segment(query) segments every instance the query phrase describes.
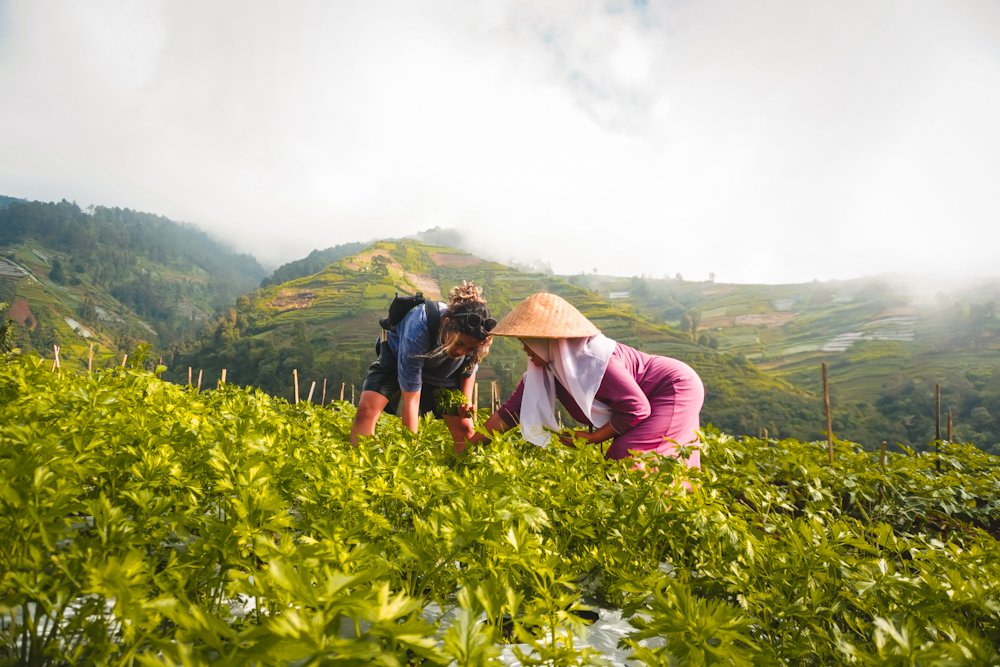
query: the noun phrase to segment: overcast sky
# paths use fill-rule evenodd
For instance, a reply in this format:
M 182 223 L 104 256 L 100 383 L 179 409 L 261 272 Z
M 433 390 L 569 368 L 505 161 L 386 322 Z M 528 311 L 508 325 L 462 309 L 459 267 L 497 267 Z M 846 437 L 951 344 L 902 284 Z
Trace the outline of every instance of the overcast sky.
M 0 195 L 131 208 L 194 224 L 271 267 L 340 243 L 409 235 L 434 226 L 458 228 L 493 258 L 546 262 L 558 273 L 591 272 L 774 283 L 847 278 L 890 272 L 997 275 L 1000 269 L 1000 3 L 995 0 L 671 1 L 311 0 L 0 0 Z

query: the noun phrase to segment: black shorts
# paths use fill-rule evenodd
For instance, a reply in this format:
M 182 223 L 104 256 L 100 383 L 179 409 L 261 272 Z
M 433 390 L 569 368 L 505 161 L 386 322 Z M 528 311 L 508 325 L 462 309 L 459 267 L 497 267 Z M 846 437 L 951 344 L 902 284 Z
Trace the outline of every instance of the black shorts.
M 374 391 L 387 398 L 388 403 L 384 411 L 397 415 L 401 394 L 401 389 L 398 381 L 397 360 L 396 355 L 391 352 L 387 344 L 381 343 L 379 357 L 369 367 L 362 387 L 362 391 Z M 419 414 L 433 413 L 437 417 L 442 417 L 436 410 L 435 387 L 424 385 L 420 393 Z M 457 388 L 457 383 L 451 388 Z

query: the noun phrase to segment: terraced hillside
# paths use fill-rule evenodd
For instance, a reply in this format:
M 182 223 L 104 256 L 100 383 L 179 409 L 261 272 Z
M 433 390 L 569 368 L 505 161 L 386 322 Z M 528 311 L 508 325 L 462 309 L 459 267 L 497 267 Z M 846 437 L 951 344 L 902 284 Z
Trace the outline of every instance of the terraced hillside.
M 697 369 L 706 383 L 708 394 L 704 420 L 734 432 L 755 434 L 766 427 L 771 435 L 793 434 L 806 439 L 822 436 L 822 405 L 813 397 L 765 374 L 744 359 L 697 344 L 686 335 L 560 277 L 521 271 L 453 249 L 410 241 L 383 241 L 329 266 L 316 274 L 261 289 L 244 297 L 197 342 L 170 355 L 168 377 L 181 383 L 201 372 L 206 382 L 214 382 L 225 370 L 228 382 L 255 386 L 290 399 L 294 394 L 293 377 L 298 377 L 301 397 L 311 390 L 315 401 L 323 396 L 339 398 L 342 386 L 348 399 L 351 385 L 359 385 L 373 356 L 379 320 L 394 294 L 420 291 L 437 299 L 464 279 L 482 285 L 493 312 L 501 316 L 529 294 L 543 290 L 559 294 L 575 304 L 610 337 L 650 352 L 682 358 Z M 504 396 L 511 391 L 525 369 L 525 358 L 516 341 L 497 339 L 480 372 L 481 383 L 497 380 Z M 480 402 L 487 401 L 485 387 Z
M 652 319 L 681 328 L 689 338 L 719 350 L 742 356 L 764 371 L 816 396 L 821 390 L 821 364 L 827 364 L 833 400 L 843 407 L 851 406 L 858 417 L 843 412 L 834 431 L 872 446 L 883 440 L 923 447 L 939 433 L 945 438 L 950 409 L 955 440 L 979 442 L 986 450 L 1000 449 L 1000 329 L 995 304 L 1000 298 L 1000 282 L 988 280 L 954 289 L 941 285 L 937 291 L 916 290 L 910 282 L 888 277 L 794 285 L 742 285 L 650 279 L 579 276 L 574 282 L 636 309 Z M 940 389 L 940 418 L 936 412 L 935 386 Z

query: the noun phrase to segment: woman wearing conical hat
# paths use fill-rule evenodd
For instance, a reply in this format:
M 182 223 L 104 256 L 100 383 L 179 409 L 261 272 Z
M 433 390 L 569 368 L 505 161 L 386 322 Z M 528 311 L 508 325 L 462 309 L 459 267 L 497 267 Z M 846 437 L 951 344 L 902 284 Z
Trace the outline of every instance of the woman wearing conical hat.
M 492 335 L 518 337 L 531 362 L 516 390 L 483 426 L 486 433 L 506 431 L 519 424 L 526 440 L 544 446 L 558 427 L 554 411 L 557 399 L 579 423 L 593 427 L 592 431 L 578 430 L 574 436 L 595 443 L 613 440 L 605 456 L 616 460 L 637 452 L 652 452 L 676 457 L 681 446 L 697 445 L 704 386 L 693 368 L 676 359 L 648 354 L 607 338 L 571 304 L 555 294 L 537 293 L 524 300 L 492 329 Z M 700 467 L 700 453 L 695 446 L 685 462 L 692 467 Z M 476 433 L 470 441 L 474 445 L 490 439 L 484 433 Z

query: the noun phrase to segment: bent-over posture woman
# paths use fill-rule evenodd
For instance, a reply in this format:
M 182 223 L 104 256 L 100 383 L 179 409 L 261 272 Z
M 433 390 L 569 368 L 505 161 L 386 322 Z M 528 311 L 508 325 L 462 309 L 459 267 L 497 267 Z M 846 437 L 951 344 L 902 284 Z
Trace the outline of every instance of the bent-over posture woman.
M 402 423 L 416 433 L 420 414 L 436 412 L 434 390 L 441 388 L 462 390 L 466 397 L 466 408 L 458 420 L 446 420 L 453 436 L 460 445 L 475 431 L 469 410 L 478 364 L 489 352 L 490 330 L 496 323 L 490 316 L 480 288 L 476 284 L 464 282 L 452 289 L 447 303 L 438 303 L 439 323 L 436 335 L 432 335 L 428 320 L 428 308 L 433 308 L 434 304 L 420 304 L 411 309 L 380 345 L 378 359 L 370 365 L 364 382 L 350 436 L 351 443 L 357 445 L 359 436 L 373 436 L 379 415 L 387 409 L 393 413 L 399 408 Z
M 635 452 L 651 452 L 677 457 L 682 446 L 691 448 L 685 462 L 692 467 L 700 467 L 698 444 L 704 387 L 697 373 L 683 361 L 663 356 L 651 355 L 607 338 L 571 304 L 555 294 L 537 293 L 524 300 L 493 329 L 492 335 L 519 337 L 530 362 L 520 384 L 499 410 L 490 416 L 483 429 L 469 440 L 473 444 L 489 441 L 488 433 L 503 432 L 519 424 L 526 439 L 538 445 L 547 445 L 558 426 L 555 416 L 555 403 L 557 399 L 574 419 L 594 430 L 578 430 L 561 438 L 566 443 L 574 436 L 595 443 L 613 440 L 605 455 L 612 459 L 624 458 Z

